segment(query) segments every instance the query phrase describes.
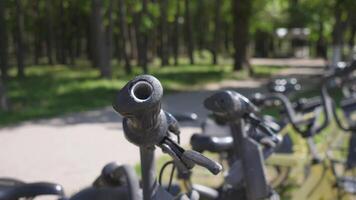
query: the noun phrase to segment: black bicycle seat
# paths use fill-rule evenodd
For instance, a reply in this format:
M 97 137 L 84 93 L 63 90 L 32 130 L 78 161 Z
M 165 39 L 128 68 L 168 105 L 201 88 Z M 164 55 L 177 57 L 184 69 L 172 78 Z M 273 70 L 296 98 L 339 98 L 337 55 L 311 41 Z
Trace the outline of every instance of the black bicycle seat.
M 339 187 L 346 192 L 350 194 L 356 194 L 356 178 L 354 177 L 339 177 L 337 183 L 338 183 L 338 187 Z
M 220 153 L 228 151 L 232 149 L 233 147 L 233 140 L 232 136 L 218 137 L 211 136 L 202 134 L 195 134 L 191 137 L 190 144 L 192 145 L 192 149 L 199 152 L 207 151 L 215 153 Z
M 13 179 L 0 179 L 0 200 L 16 200 L 22 198 L 32 198 L 37 196 L 46 195 L 55 195 L 60 197 L 64 197 L 64 190 L 62 186 L 57 184 L 45 182 L 27 183 Z

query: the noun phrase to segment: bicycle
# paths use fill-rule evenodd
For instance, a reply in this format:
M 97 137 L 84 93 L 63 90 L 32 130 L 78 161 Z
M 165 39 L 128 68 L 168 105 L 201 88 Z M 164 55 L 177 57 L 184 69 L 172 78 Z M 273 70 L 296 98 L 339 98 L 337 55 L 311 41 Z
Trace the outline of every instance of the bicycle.
M 123 128 L 126 139 L 133 144 L 139 147 L 140 151 L 141 168 L 142 176 L 142 193 L 139 184 L 139 180 L 133 170 L 133 169 L 125 165 L 121 166 L 112 163 L 105 166 L 100 176 L 97 178 L 92 187 L 82 191 L 75 195 L 71 200 L 80 200 L 89 197 L 96 197 L 90 199 L 104 199 L 102 198 L 114 199 L 120 197 L 120 199 L 144 200 L 165 199 L 199 199 L 199 194 L 193 190 L 190 191 L 186 194 L 172 194 L 169 190 L 158 183 L 155 171 L 155 159 L 154 154 L 156 146 L 173 158 L 173 162 L 180 173 L 188 173 L 195 165 L 199 165 L 207 169 L 213 174 L 217 174 L 222 170 L 222 166 L 216 162 L 211 160 L 197 152 L 190 150 L 186 150 L 179 145 L 179 137 L 180 131 L 178 122 L 171 114 L 161 109 L 161 101 L 163 94 L 163 90 L 159 81 L 151 75 L 141 75 L 128 82 L 117 94 L 116 98 L 113 104 L 114 110 L 124 117 L 123 122 Z M 173 139 L 177 137 L 177 142 Z

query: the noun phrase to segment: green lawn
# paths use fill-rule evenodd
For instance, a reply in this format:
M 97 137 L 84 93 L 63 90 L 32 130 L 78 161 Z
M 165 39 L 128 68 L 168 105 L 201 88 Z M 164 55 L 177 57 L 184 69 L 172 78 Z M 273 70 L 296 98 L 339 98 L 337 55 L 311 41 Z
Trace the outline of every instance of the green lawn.
M 135 69 L 133 75 L 128 76 L 123 73 L 122 69 L 117 67 L 114 71 L 113 79 L 100 79 L 98 69 L 89 68 L 84 64 L 78 64 L 74 67 L 58 65 L 54 66 L 35 66 L 27 67 L 26 72 L 26 78 L 21 79 L 12 78 L 6 82 L 9 97 L 11 104 L 11 112 L 6 112 L 0 111 L 0 126 L 9 125 L 26 120 L 44 118 L 75 112 L 88 110 L 104 106 L 110 105 L 112 101 L 114 93 L 118 90 L 129 80 L 140 73 L 140 69 Z M 226 79 L 243 79 L 247 77 L 247 73 L 243 71 L 239 73 L 233 72 L 231 65 L 225 65 L 215 66 L 198 64 L 200 65 L 184 65 L 164 67 L 150 67 L 151 74 L 157 77 L 161 81 L 166 93 L 196 89 L 209 82 L 217 82 Z M 281 67 L 255 66 L 256 77 L 267 77 L 281 69 Z M 14 76 L 15 72 L 11 70 L 11 74 Z

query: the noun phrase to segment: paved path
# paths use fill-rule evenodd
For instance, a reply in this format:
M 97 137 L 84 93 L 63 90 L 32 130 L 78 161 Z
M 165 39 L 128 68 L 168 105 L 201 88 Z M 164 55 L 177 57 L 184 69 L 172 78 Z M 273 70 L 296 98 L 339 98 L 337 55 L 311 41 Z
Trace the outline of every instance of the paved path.
M 61 183 L 66 189 L 68 193 L 72 193 L 90 184 L 98 174 L 103 166 L 107 163 L 113 161 L 134 165 L 139 159 L 138 148 L 128 143 L 124 138 L 121 125 L 121 119 L 113 111 L 109 106 L 102 109 L 65 116 L 47 120 L 35 121 L 23 123 L 13 127 L 0 128 L 0 176 L 7 176 L 16 177 L 28 181 L 37 181 L 46 180 Z M 196 92 L 186 92 L 169 95 L 164 97 L 163 107 L 167 110 L 173 112 L 196 112 L 203 119 L 207 115 L 207 111 L 203 108 L 202 103 L 205 98 L 215 90 L 220 89 L 235 89 L 242 93 L 247 95 L 261 90 L 260 87 L 264 84 L 266 80 L 248 81 L 225 81 L 215 84 L 208 84 L 202 91 Z M 199 132 L 199 122 L 191 124 L 182 124 L 182 144 L 188 144 L 190 135 L 195 132 Z M 283 75 L 297 75 L 307 70 L 296 70 L 294 68 L 281 71 Z M 320 73 L 320 68 L 309 67 L 308 69 L 312 75 Z

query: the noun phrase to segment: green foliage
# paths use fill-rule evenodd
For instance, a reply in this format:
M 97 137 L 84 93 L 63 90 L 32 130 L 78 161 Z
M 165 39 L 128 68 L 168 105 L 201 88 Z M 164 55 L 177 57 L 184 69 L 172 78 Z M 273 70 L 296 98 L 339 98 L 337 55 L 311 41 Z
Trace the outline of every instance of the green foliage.
M 70 68 L 62 65 L 50 66 L 36 66 L 28 67 L 27 72 L 27 77 L 21 80 L 14 78 L 6 82 L 8 89 L 9 98 L 12 104 L 12 111 L 8 112 L 0 111 L 0 126 L 6 125 L 26 120 L 51 117 L 64 114 L 88 110 L 110 105 L 116 91 L 122 87 L 125 83 L 136 75 L 140 74 L 140 70 L 136 68 L 132 76 L 125 76 L 121 67 L 115 70 L 113 79 L 99 79 L 99 73 L 96 69 L 90 68 L 85 65 Z M 217 82 L 226 79 L 246 78 L 238 74 L 231 74 L 232 66 L 228 64 L 219 66 L 214 66 L 205 64 L 193 65 L 182 64 L 184 65 L 167 67 L 162 69 L 155 66 L 151 66 L 153 75 L 160 79 L 165 89 L 165 94 L 175 91 L 181 91 L 197 89 L 209 82 Z M 277 71 L 277 68 L 265 66 L 258 66 L 255 71 L 262 76 L 269 76 Z M 10 74 L 15 75 L 14 70 Z

